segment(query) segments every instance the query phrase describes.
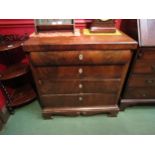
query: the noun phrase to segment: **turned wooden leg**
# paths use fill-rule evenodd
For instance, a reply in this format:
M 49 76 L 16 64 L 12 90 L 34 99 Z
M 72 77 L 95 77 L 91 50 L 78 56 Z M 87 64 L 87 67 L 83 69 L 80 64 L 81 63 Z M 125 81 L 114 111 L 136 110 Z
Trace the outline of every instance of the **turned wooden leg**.
M 108 116 L 111 117 L 117 117 L 118 112 L 114 111 L 115 112 L 109 112 Z

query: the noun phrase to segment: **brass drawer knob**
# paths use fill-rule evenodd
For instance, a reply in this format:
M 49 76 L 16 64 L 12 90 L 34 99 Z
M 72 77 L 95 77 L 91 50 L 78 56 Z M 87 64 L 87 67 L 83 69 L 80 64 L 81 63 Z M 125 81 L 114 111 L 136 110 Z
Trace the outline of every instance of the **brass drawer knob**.
M 84 87 L 83 86 L 82 84 L 79 84 L 79 87 L 80 89 Z
M 83 69 L 81 68 L 80 67 L 78 71 L 80 75 L 81 74 L 83 73 Z
M 82 61 L 83 59 L 83 54 L 79 54 L 79 60 Z
M 78 99 L 80 101 L 84 100 L 82 99 L 84 98 L 80 96 Z
M 150 79 L 151 80 L 146 80 L 146 83 L 150 84 L 154 83 L 154 80 Z
M 144 94 L 141 95 L 144 97 L 148 96 L 144 93 Z

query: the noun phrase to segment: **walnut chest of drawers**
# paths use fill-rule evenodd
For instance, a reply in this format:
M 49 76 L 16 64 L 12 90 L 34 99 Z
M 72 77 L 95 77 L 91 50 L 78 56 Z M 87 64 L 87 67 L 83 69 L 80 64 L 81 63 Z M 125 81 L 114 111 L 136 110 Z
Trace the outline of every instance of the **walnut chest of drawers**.
M 130 106 L 139 105 L 151 105 L 155 104 L 155 48 L 149 47 L 145 48 L 139 48 L 138 52 L 137 52 L 134 60 L 131 66 L 131 70 L 123 93 L 122 96 L 121 104 L 121 108 L 123 111 L 126 107 Z
M 130 66 L 130 72 L 128 77 L 126 80 L 125 88 L 122 94 L 121 95 L 121 100 L 120 109 L 123 110 L 127 107 L 129 106 L 140 105 L 144 105 L 146 106 L 151 105 L 155 105 L 155 29 L 154 31 L 155 25 L 155 19 L 140 19 L 136 20 L 128 20 L 128 25 L 131 25 L 127 27 L 126 28 L 126 32 L 131 36 L 137 40 L 138 44 L 138 48 L 135 52 L 134 57 L 133 55 L 133 60 Z
M 136 48 L 137 44 L 134 40 L 122 33 L 121 35 L 87 36 L 83 36 L 81 33 L 81 36 L 46 37 L 42 37 L 36 36 L 30 39 L 24 43 L 24 50 L 29 53 L 30 60 L 31 64 L 31 68 L 36 85 L 39 97 L 41 108 L 42 106 L 42 113 L 44 118 L 49 118 L 54 115 L 85 115 L 89 115 L 101 113 L 106 113 L 112 116 L 116 116 L 119 110 L 118 104 L 125 79 L 127 74 L 130 61 L 132 57 L 132 50 Z

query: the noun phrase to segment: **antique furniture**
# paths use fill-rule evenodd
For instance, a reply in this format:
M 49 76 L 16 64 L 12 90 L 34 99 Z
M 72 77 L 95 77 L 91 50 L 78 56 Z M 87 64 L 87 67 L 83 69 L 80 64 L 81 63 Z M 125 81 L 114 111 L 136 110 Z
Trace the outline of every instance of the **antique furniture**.
M 10 115 L 5 105 L 0 109 L 0 131 L 6 123 L 9 118 Z
M 23 105 L 23 104 L 27 103 L 32 100 L 36 97 L 36 95 L 32 87 L 32 85 L 29 79 L 28 80 L 29 72 L 29 68 L 28 64 L 26 64 L 19 62 L 15 60 L 15 55 L 20 51 L 22 56 L 25 55 L 22 50 L 22 41 L 17 41 L 7 45 L 5 44 L 4 44 L 0 46 L 0 55 L 2 59 L 6 59 L 7 61 L 7 67 L 5 70 L 1 71 L 0 72 L 0 79 L 1 83 L 0 88 L 6 98 L 6 105 L 8 109 L 10 112 L 11 113 L 13 112 L 13 108 L 19 106 Z M 11 89 L 9 92 L 8 87 L 12 88 Z
M 9 114 L 8 110 L 5 105 L 4 105 L 0 107 L 0 131 L 2 128 L 6 123 L 9 118 L 10 114 Z M 1 84 L 0 83 L 0 85 L 1 85 Z
M 94 19 L 90 27 L 90 31 L 94 33 L 112 33 L 116 32 L 116 30 L 114 22 L 112 19 Z
M 155 30 L 154 32 L 155 24 L 155 20 L 143 19 L 137 20 L 137 24 L 134 24 L 132 27 L 128 26 L 127 33 L 129 33 L 132 37 L 136 39 L 138 35 L 138 39 L 139 46 L 138 50 L 135 53 L 133 61 L 131 67 L 128 79 L 126 83 L 124 91 L 122 95 L 121 104 L 121 108 L 123 111 L 126 107 L 136 105 L 151 105 L 155 104 Z M 135 27 L 137 27 L 137 31 L 135 31 Z M 132 20 L 132 24 L 134 23 Z
M 39 96 L 40 104 L 42 108 L 42 114 L 44 118 L 49 118 L 54 115 L 89 115 L 101 113 L 107 113 L 111 116 L 116 116 L 119 110 L 118 105 L 119 100 L 122 89 L 128 70 L 129 65 L 132 57 L 132 50 L 137 47 L 137 43 L 132 39 L 123 33 L 117 34 L 118 35 L 113 34 L 93 35 L 85 35 L 81 32 L 80 36 L 70 36 L 44 37 L 40 37 L 39 34 L 32 37 L 24 43 L 23 47 L 25 51 L 29 53 L 30 60 L 31 64 L 31 68 L 34 78 Z
M 35 22 L 35 31 L 36 33 L 43 32 L 45 33 L 49 32 L 47 33 L 52 32 L 59 32 L 57 31 L 61 32 L 59 31 L 63 32 L 61 31 L 66 32 L 70 32 L 70 31 L 74 32 L 74 20 L 70 19 L 36 19 Z
M 4 98 L 3 95 L 2 91 L 0 91 L 0 100 L 1 98 L 0 103 L 0 130 L 1 130 L 7 121 L 10 115 L 8 110 L 6 106 L 4 100 L 5 100 L 5 96 Z M 3 89 L 4 86 L 3 85 L 1 81 L 0 82 L 0 90 Z

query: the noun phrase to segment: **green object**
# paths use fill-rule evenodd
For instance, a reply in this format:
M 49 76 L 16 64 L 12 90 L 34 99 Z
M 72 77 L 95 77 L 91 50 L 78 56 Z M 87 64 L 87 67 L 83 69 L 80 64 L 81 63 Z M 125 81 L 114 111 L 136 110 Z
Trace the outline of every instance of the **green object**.
M 151 135 L 155 134 L 155 107 L 152 106 L 148 107 L 147 106 L 143 107 L 137 107 L 127 108 L 124 112 L 120 112 L 117 117 L 107 117 L 107 115 L 102 115 L 104 114 L 92 116 L 65 117 L 61 116 L 55 116 L 54 119 L 44 120 L 41 115 L 41 111 L 38 102 L 34 100 L 34 102 L 21 108 L 17 109 L 14 115 L 12 115 L 4 128 L 0 134 L 5 135 L 28 135 L 26 134 L 35 135 L 47 134 L 56 135 L 90 135 L 108 135 L 133 134 L 151 134 Z

